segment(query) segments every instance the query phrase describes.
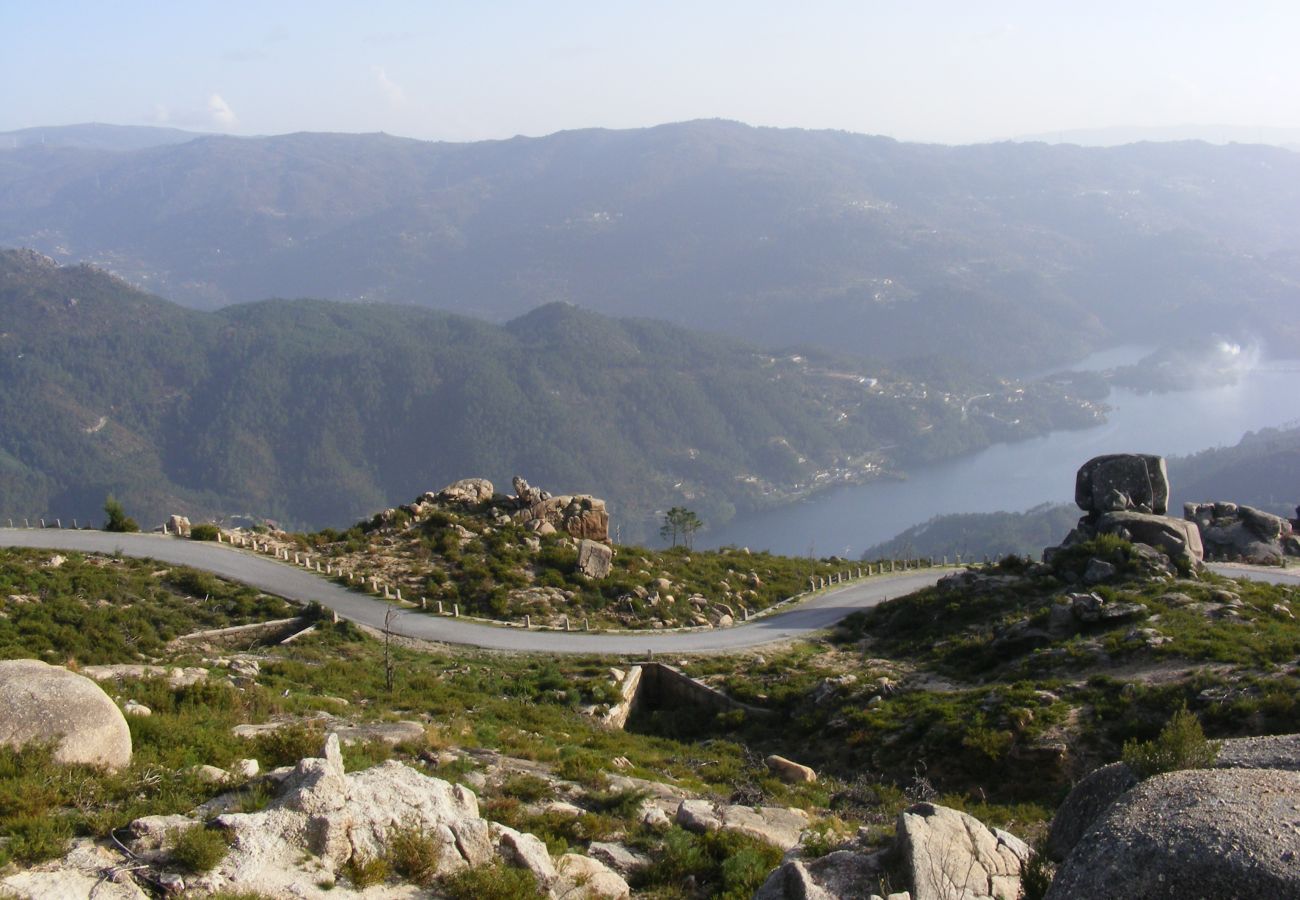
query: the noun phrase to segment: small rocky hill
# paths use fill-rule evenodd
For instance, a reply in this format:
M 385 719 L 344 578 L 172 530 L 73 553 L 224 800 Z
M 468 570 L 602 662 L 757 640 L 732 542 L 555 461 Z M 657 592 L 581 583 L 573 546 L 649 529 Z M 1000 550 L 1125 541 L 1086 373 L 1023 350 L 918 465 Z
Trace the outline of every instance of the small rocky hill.
M 546 626 L 635 627 L 657 629 L 685 627 L 724 627 L 808 589 L 812 580 L 860 568 L 842 559 L 801 560 L 738 548 L 699 552 L 682 546 L 664 551 L 613 543 L 606 501 L 589 495 L 553 495 L 516 476 L 510 494 L 499 493 L 486 478 L 465 479 L 382 512 L 344 532 L 328 530 L 305 535 L 276 535 L 283 550 L 307 555 L 355 585 L 391 585 L 391 595 L 428 612 L 450 612 Z

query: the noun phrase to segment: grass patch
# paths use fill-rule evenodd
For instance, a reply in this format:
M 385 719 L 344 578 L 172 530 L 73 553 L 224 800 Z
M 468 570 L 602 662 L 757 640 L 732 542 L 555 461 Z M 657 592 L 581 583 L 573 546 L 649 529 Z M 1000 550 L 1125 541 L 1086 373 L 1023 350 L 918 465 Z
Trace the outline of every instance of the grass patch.
M 439 887 L 448 900 L 535 900 L 545 897 L 545 893 L 540 889 L 534 877 L 526 870 L 514 868 L 498 863 L 464 870 L 440 879 Z

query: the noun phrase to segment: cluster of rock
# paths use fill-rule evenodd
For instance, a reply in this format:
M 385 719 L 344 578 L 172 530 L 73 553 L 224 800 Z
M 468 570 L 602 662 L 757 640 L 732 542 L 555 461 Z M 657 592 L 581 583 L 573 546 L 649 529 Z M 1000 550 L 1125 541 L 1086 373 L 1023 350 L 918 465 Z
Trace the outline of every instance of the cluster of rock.
M 1249 506 L 1226 502 L 1184 504 L 1184 518 L 1196 525 L 1207 557 L 1263 565 L 1280 565 L 1286 556 L 1300 556 L 1300 535 L 1295 534 L 1300 520 L 1289 520 Z
M 517 495 L 513 498 L 517 510 L 513 517 L 530 529 L 544 534 L 553 531 L 565 533 L 576 539 L 607 542 L 609 521 L 605 501 L 588 495 L 572 495 L 552 496 L 549 492 L 532 487 L 523 478 L 516 476 L 512 481 Z
M 622 876 L 598 859 L 568 852 L 554 859 L 540 838 L 482 818 L 476 795 L 469 789 L 421 773 L 395 760 L 352 774 L 345 771 L 337 735 L 327 737 L 323 758 L 305 758 L 295 767 L 263 776 L 278 787 L 275 798 L 260 812 L 237 813 L 238 794 L 219 796 L 190 815 L 152 816 L 136 820 L 128 827 L 132 870 L 149 881 L 175 891 L 254 893 L 269 896 L 318 897 L 357 896 L 335 875 L 349 864 L 384 858 L 397 831 L 412 831 L 432 839 L 439 874 L 497 863 L 529 870 L 546 896 L 572 898 L 627 898 L 631 891 Z M 59 892 L 79 878 L 94 884 L 124 866 L 108 847 L 95 848 L 82 841 L 63 859 L 7 879 L 2 886 L 29 896 L 73 896 Z M 184 878 L 169 869 L 168 845 L 182 832 L 196 828 L 220 829 L 229 838 L 230 850 L 210 873 Z M 123 896 L 146 897 L 132 884 L 122 884 Z
M 482 478 L 469 478 L 454 482 L 436 492 L 427 492 L 412 503 L 380 514 L 380 519 L 391 520 L 399 510 L 416 519 L 426 516 L 441 503 L 475 507 L 506 520 L 513 520 L 540 534 L 563 533 L 577 540 L 589 540 L 604 543 L 609 541 L 609 519 L 605 501 L 590 495 L 553 495 L 549 492 L 532 486 L 522 476 L 513 478 L 514 496 L 506 496 L 496 493 L 493 482 Z
M 1085 513 L 1059 548 L 1048 548 L 1043 557 L 1049 562 L 1057 551 L 1103 535 L 1115 535 L 1138 544 L 1149 546 L 1188 567 L 1195 568 L 1203 561 L 1204 553 L 1199 530 L 1192 522 L 1168 516 L 1169 482 L 1164 457 L 1142 454 L 1113 454 L 1092 458 L 1079 469 L 1076 478 L 1075 502 Z
M 1117 896 L 1300 897 L 1300 829 L 1296 828 L 1300 783 L 1300 734 L 1223 741 L 1214 768 L 1170 772 L 1142 781 L 1122 762 L 1097 769 L 1077 785 L 1054 816 L 1046 853 L 1062 863 L 1047 896 L 1050 900 L 1098 900 Z

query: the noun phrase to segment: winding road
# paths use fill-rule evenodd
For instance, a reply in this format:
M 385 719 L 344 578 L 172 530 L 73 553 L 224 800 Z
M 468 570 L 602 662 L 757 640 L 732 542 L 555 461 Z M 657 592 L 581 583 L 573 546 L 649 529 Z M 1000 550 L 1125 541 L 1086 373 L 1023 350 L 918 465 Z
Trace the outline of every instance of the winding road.
M 391 623 L 392 632 L 403 637 L 505 651 L 586 654 L 716 653 L 734 651 L 802 637 L 829 627 L 853 612 L 931 585 L 951 570 L 931 569 L 873 577 L 823 592 L 791 609 L 731 628 L 667 632 L 567 632 L 496 626 L 406 610 Z M 391 603 L 345 588 L 310 571 L 226 545 L 151 534 L 123 534 L 84 530 L 0 528 L 0 546 L 115 554 L 191 566 L 300 603 L 315 602 L 349 620 L 381 630 Z M 1244 577 L 1276 583 L 1300 585 L 1300 573 L 1216 563 L 1209 568 L 1227 577 Z

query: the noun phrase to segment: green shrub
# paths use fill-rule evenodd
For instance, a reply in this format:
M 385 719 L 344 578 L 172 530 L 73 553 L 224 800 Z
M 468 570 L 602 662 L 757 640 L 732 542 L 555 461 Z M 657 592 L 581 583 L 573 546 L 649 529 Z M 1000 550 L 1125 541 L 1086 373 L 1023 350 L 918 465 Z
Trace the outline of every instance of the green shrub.
M 219 864 L 229 851 L 229 838 L 223 830 L 193 827 L 174 835 L 170 852 L 172 860 L 191 872 L 198 873 L 208 872 Z
M 498 862 L 497 864 L 462 870 L 442 880 L 441 887 L 448 900 L 535 900 L 545 896 L 528 870 L 512 868 Z
M 602 787 L 605 780 L 605 760 L 600 754 L 587 750 L 567 747 L 562 751 L 563 757 L 555 768 L 555 774 L 564 780 L 571 781 L 590 787 Z
M 354 852 L 344 864 L 341 871 L 357 890 L 363 890 L 369 887 L 383 883 L 389 877 L 390 867 L 389 862 L 384 856 L 369 857 Z
M 322 727 L 299 723 L 258 735 L 254 740 L 255 756 L 267 769 L 285 765 L 295 765 L 300 759 L 318 757 L 322 755 L 325 741 L 325 735 Z
M 190 536 L 192 540 L 201 541 L 216 541 L 220 532 L 218 527 L 214 524 L 206 523 L 192 526 Z
M 106 500 L 104 507 L 106 518 L 103 530 L 111 532 L 127 533 L 139 531 L 139 526 L 133 518 L 126 516 L 122 504 L 110 495 Z
M 535 802 L 551 795 L 552 789 L 549 782 L 538 776 L 525 773 L 512 773 L 501 783 L 500 790 L 503 795 L 528 803 Z
M 1208 768 L 1214 763 L 1219 751 L 1219 743 L 1207 740 L 1198 718 L 1184 706 L 1176 712 L 1154 740 L 1145 742 L 1127 741 L 1123 746 L 1122 759 L 1139 778 L 1148 778 L 1161 773 L 1187 769 Z
M 436 878 L 440 845 L 420 824 L 407 823 L 389 834 L 388 859 L 395 871 L 410 882 L 422 886 L 429 886 Z
M 710 888 L 708 896 L 737 900 L 748 900 L 782 859 L 782 851 L 766 842 L 737 832 L 723 831 L 697 835 L 675 827 L 664 834 L 663 845 L 655 861 L 637 876 L 637 887 L 678 886 L 689 876 Z
M 630 788 L 621 790 L 595 790 L 588 793 L 587 802 L 595 812 L 608 814 L 623 819 L 631 819 L 639 813 L 644 803 L 650 796 L 650 792 L 642 789 Z

